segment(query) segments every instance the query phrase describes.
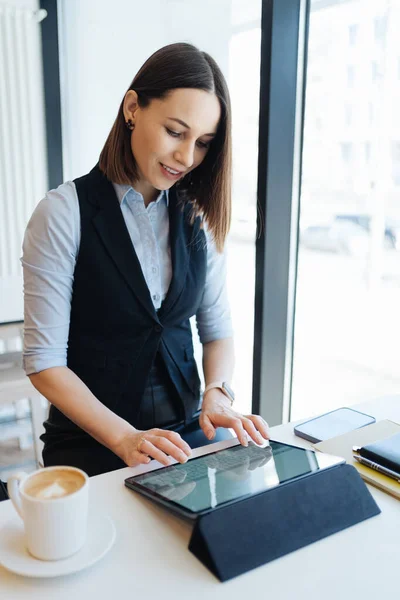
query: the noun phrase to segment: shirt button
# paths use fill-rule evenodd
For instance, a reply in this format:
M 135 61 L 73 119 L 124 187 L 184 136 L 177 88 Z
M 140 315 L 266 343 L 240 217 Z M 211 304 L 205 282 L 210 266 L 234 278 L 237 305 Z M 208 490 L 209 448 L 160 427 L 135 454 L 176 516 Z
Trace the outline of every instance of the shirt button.
M 155 268 L 153 265 L 152 269 L 152 273 L 155 273 L 153 274 L 157 273 L 158 270 L 156 266 Z
M 155 294 L 154 293 L 153 298 L 154 301 L 158 301 L 160 297 L 159 294 Z
M 157 325 L 154 326 L 154 330 L 157 332 L 161 332 L 162 330 L 162 326 L 157 324 Z

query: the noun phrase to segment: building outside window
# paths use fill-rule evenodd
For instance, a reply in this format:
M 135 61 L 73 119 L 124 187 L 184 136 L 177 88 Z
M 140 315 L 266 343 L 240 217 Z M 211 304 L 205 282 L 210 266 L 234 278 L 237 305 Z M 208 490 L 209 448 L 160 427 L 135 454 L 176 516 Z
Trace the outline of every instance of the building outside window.
M 312 0 L 310 17 L 300 218 L 300 239 L 296 298 L 291 418 L 297 419 L 382 396 L 400 393 L 400 357 L 397 346 L 400 335 L 399 307 L 400 303 L 400 118 L 399 54 L 400 4 L 397 0 L 357 0 L 324 2 Z M 350 129 L 343 117 L 344 106 L 352 106 L 357 120 Z M 311 77 L 316 65 L 322 66 L 326 76 L 317 81 Z M 320 132 L 313 125 L 316 112 L 323 122 Z M 349 42 L 352 48 L 351 62 L 349 66 Z

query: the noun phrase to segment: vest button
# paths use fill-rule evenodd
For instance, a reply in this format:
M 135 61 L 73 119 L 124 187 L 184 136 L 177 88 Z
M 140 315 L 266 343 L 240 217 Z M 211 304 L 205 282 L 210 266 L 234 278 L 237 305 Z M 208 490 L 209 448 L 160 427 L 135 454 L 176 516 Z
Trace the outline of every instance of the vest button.
M 157 324 L 154 326 L 154 330 L 157 332 L 161 332 L 163 328 L 162 327 L 161 325 Z

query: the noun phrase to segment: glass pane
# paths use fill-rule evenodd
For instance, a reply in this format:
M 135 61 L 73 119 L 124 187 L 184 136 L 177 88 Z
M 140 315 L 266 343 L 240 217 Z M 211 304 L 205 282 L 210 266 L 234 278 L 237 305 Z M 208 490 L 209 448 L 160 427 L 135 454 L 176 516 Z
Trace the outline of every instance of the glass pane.
M 315 0 L 311 2 L 309 49 L 306 94 L 300 226 L 300 238 L 295 327 L 292 403 L 291 419 L 297 419 L 382 396 L 398 393 L 400 388 L 400 358 L 398 347 L 400 328 L 398 309 L 400 297 L 400 118 L 398 108 L 400 102 L 399 47 L 400 5 L 397 0 L 375 1 L 322 2 Z
M 261 0 L 242 1 L 231 0 L 221 3 L 207 2 L 208 10 L 204 11 L 204 3 L 188 2 L 188 12 L 192 11 L 192 17 L 189 21 L 181 11 L 182 4 L 171 0 L 166 3 L 173 28 L 165 30 L 165 43 L 171 43 L 182 39 L 182 35 L 177 36 L 177 31 L 184 31 L 184 40 L 194 44 L 212 55 L 221 67 L 227 80 L 231 95 L 233 119 L 233 214 L 231 231 L 228 242 L 228 285 L 234 330 L 236 351 L 236 364 L 233 385 L 235 392 L 237 409 L 247 413 L 251 411 L 252 393 L 255 253 L 258 140 L 259 82 L 261 29 Z M 197 362 L 201 364 L 201 347 L 198 340 L 195 349 Z M 217 28 L 219 32 L 218 36 L 213 35 Z
M 235 338 L 236 364 L 233 384 L 235 389 L 237 409 L 245 413 L 251 413 L 252 398 L 254 315 L 255 255 L 258 142 L 261 23 L 261 0 L 252 0 L 252 2 L 232 2 L 232 21 L 235 25 L 232 31 L 229 47 L 229 76 L 228 83 L 231 95 L 233 116 L 233 208 L 232 227 L 228 245 L 228 284 Z

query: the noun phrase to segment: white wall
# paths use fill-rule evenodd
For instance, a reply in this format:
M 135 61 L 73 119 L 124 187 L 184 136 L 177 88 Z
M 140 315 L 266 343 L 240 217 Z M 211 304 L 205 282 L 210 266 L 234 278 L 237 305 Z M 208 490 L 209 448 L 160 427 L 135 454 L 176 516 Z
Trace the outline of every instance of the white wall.
M 22 275 L 20 261 L 22 240 L 26 224 L 35 206 L 47 189 L 47 179 L 44 108 L 41 49 L 40 44 L 40 26 L 32 16 L 34 11 L 39 9 L 39 0 L 0 0 L 1 33 L 4 37 L 3 44 L 4 51 L 0 55 L 0 218 L 0 323 L 23 320 Z
M 2 5 L 11 7 L 20 8 L 29 8 L 33 10 L 37 10 L 39 7 L 39 0 L 0 0 L 0 6 Z

